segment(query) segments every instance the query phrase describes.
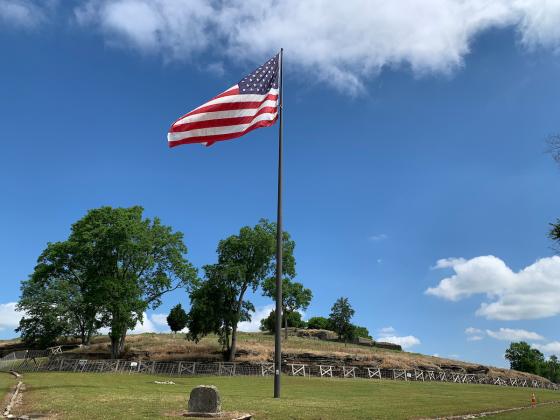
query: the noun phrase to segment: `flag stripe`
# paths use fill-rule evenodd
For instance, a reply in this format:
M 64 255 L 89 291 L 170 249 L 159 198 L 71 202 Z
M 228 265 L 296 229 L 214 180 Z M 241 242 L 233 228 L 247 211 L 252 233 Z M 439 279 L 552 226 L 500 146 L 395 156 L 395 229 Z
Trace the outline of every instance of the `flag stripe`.
M 182 132 L 196 129 L 236 125 L 249 123 L 254 120 L 256 116 L 263 114 L 272 114 L 276 113 L 276 107 L 263 107 L 265 108 L 260 108 L 255 112 L 251 112 L 251 114 L 246 116 L 235 116 L 220 118 L 216 118 L 211 115 L 209 118 L 197 121 L 176 125 L 172 128 L 171 132 Z M 226 114 L 233 115 L 240 112 L 246 112 L 246 110 L 242 111 L 237 111 L 233 113 L 227 112 L 220 112 Z M 208 114 L 216 114 L 219 112 L 217 112 Z
M 173 148 L 174 147 L 185 144 L 204 143 L 209 146 L 218 141 L 231 140 L 242 136 L 253 130 L 258 128 L 271 126 L 277 121 L 277 116 L 274 120 L 266 121 L 260 121 L 249 128 L 243 131 L 234 133 L 218 135 L 211 135 L 192 138 L 188 138 L 177 140 L 169 141 L 169 147 Z
M 178 127 L 188 123 L 213 119 L 217 119 L 239 117 L 252 116 L 256 115 L 258 111 L 264 108 L 276 108 L 277 104 L 277 100 L 268 100 L 263 102 L 259 107 L 255 108 L 244 109 L 224 111 L 217 111 L 197 114 L 182 118 L 177 121 L 172 128 L 172 131 L 178 131 Z
M 205 106 L 220 103 L 229 102 L 252 101 L 257 101 L 261 100 L 264 95 L 256 94 L 241 94 L 237 85 L 218 95 L 209 101 L 202 105 L 196 108 L 187 115 Z M 278 89 L 271 89 L 266 94 L 278 95 Z
M 268 94 L 270 95 L 243 95 L 233 96 L 231 98 L 219 98 L 222 99 L 229 99 L 228 103 L 224 101 L 223 102 L 206 105 L 196 109 L 185 115 L 185 117 L 201 113 L 208 112 L 242 109 L 255 108 L 259 106 L 264 100 L 277 100 L 279 95 Z
M 172 132 L 168 134 L 169 141 L 181 140 L 182 139 L 194 137 L 205 137 L 211 135 L 231 134 L 231 133 L 243 131 L 258 122 L 266 120 L 270 121 L 276 118 L 276 113 L 273 114 L 267 113 L 258 116 L 252 119 L 252 122 L 241 124 L 220 126 L 209 128 L 193 129 L 188 131 L 178 132 Z

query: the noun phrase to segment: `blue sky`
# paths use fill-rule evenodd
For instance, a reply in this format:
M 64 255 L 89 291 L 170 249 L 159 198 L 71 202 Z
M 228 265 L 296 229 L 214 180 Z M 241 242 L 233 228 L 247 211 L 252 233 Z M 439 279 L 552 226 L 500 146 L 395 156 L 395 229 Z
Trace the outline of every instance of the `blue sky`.
M 255 12 L 244 5 L 233 11 L 222 3 L 137 0 L 46 2 L 0 0 L 0 142 L 0 183 L 2 198 L 0 253 L 0 338 L 12 337 L 18 315 L 11 310 L 19 295 L 19 282 L 30 274 L 38 255 L 49 241 L 64 240 L 71 224 L 93 207 L 143 205 L 147 216 L 157 216 L 184 234 L 191 261 L 198 267 L 214 261 L 217 241 L 264 217 L 275 219 L 277 126 L 207 148 L 197 145 L 167 149 L 166 129 L 178 117 L 233 84 L 283 45 L 285 49 L 285 226 L 295 240 L 298 277 L 315 295 L 306 316 L 328 315 L 332 302 L 346 295 L 356 310 L 355 323 L 366 326 L 374 336 L 402 343 L 413 351 L 505 366 L 502 353 L 511 340 L 524 339 L 541 347 L 547 354 L 560 352 L 560 336 L 557 331 L 560 293 L 560 261 L 547 238 L 548 224 L 559 217 L 560 170 L 545 152 L 547 135 L 559 132 L 558 117 L 560 55 L 560 7 L 544 2 L 495 2 L 493 7 L 482 7 L 480 2 L 428 1 L 415 11 L 408 0 L 375 8 L 350 0 L 344 11 L 292 3 L 293 9 L 274 3 Z M 142 330 L 162 330 L 162 315 L 178 302 L 188 306 L 187 294 L 179 291 L 166 297 L 162 306 L 149 316 Z M 257 294 L 252 299 L 258 309 L 251 330 L 273 302 Z M 313 24 L 300 25 L 313 14 Z

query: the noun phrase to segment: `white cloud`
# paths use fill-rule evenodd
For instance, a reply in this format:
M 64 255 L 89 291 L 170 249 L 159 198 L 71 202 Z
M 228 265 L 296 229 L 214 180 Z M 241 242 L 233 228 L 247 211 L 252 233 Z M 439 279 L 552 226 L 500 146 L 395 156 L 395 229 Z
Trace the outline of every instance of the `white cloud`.
M 455 274 L 440 281 L 437 286 L 426 290 L 427 294 L 453 301 L 457 301 L 473 295 L 480 294 L 485 296 L 486 301 L 481 304 L 476 314 L 490 319 L 511 320 L 544 318 L 560 314 L 560 306 L 558 302 L 560 298 L 560 257 L 556 256 L 541 259 L 517 272 L 512 271 L 501 259 L 493 256 L 481 256 L 468 260 L 460 259 L 440 260 L 436 266 L 448 266 L 454 270 Z
M 23 315 L 21 312 L 16 311 L 17 302 L 9 302 L 4 304 L 0 304 L 0 332 L 7 329 L 12 330 L 19 326 L 19 322 Z
M 467 341 L 479 341 L 483 339 L 484 338 L 481 334 L 483 333 L 483 331 L 477 328 L 473 327 L 469 327 L 465 329 L 465 333 L 467 336 Z
M 378 234 L 370 236 L 369 239 L 371 241 L 380 241 L 384 240 L 388 238 L 388 235 L 383 233 L 379 234 Z
M 271 304 L 263 307 L 256 308 L 255 314 L 254 312 L 251 317 L 251 321 L 246 321 L 238 323 L 238 330 L 245 332 L 255 332 L 259 331 L 260 325 L 261 320 L 267 318 L 270 314 L 270 313 L 275 307 L 275 305 Z
M 413 346 L 421 344 L 420 340 L 416 337 L 411 335 L 405 336 L 397 336 L 396 331 L 393 327 L 389 326 L 388 327 L 384 327 L 378 330 L 378 341 L 388 342 L 400 345 L 405 349 L 409 348 Z
M 498 331 L 486 330 L 487 335 L 493 338 L 500 340 L 508 341 L 529 340 L 542 340 L 545 338 L 537 333 L 521 329 L 500 328 Z
M 380 336 L 389 335 L 391 335 L 395 333 L 397 331 L 391 326 L 386 327 L 380 328 L 378 332 Z
M 462 263 L 466 262 L 466 260 L 462 258 L 448 258 L 446 259 L 439 259 L 434 266 L 430 268 L 434 270 L 438 269 L 451 268 Z
M 514 27 L 518 31 L 521 44 L 529 48 L 543 47 L 557 49 L 560 44 L 560 2 L 540 0 L 427 0 L 420 2 L 416 0 L 387 1 L 381 0 L 347 0 L 343 3 L 324 0 L 247 0 L 239 2 L 188 0 L 89 0 L 75 9 L 76 20 L 80 24 L 99 28 L 109 42 L 163 55 L 166 60 L 190 60 L 197 52 L 208 51 L 215 56 L 229 56 L 233 61 L 246 60 L 259 62 L 283 46 L 286 50 L 286 64 L 304 70 L 315 80 L 324 81 L 349 93 L 361 92 L 365 80 L 376 75 L 385 67 L 409 67 L 418 75 L 429 73 L 447 74 L 461 67 L 474 38 L 490 28 Z
M 403 349 L 405 349 L 421 344 L 421 341 L 417 337 L 410 335 L 406 336 L 386 336 L 381 338 L 382 341 L 396 344 L 401 345 Z
M 50 11 L 55 8 L 57 1 L 55 0 L 45 0 L 41 2 L 26 0 L 0 0 L 0 26 L 9 26 L 29 29 L 34 28 L 43 23 L 47 20 L 47 16 Z
M 531 346 L 536 348 L 545 353 L 550 354 L 560 354 L 560 341 L 555 341 L 545 344 L 531 344 Z
M 130 334 L 139 334 L 153 332 L 158 332 L 157 328 L 156 327 L 146 312 L 144 312 L 143 317 L 143 322 L 137 322 L 137 323 L 134 329 L 130 330 L 129 331 Z
M 483 339 L 485 337 L 478 335 L 472 335 L 467 337 L 467 341 L 479 341 Z
M 163 327 L 164 329 L 168 330 L 169 328 L 167 321 L 167 316 L 169 315 L 162 313 L 154 313 L 152 314 L 151 315 L 151 319 L 153 323 L 159 327 Z

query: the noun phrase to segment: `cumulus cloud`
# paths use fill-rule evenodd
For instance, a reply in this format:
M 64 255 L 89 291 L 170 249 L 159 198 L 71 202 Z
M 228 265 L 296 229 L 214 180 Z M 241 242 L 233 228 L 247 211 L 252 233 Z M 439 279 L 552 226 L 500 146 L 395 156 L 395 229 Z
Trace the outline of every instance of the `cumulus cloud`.
M 401 345 L 403 349 L 407 349 L 414 346 L 421 344 L 421 342 L 417 337 L 410 335 L 406 336 L 390 336 L 382 337 L 382 341 L 396 344 Z
M 169 315 L 162 313 L 152 313 L 151 318 L 152 322 L 159 327 L 161 327 L 164 329 L 169 329 L 167 321 L 167 316 Z
M 487 335 L 493 338 L 500 340 L 508 341 L 531 340 L 542 340 L 545 338 L 537 333 L 521 329 L 500 328 L 498 331 L 486 330 Z
M 479 334 L 483 331 L 477 328 L 472 327 L 468 327 L 465 331 L 466 334 Z
M 421 344 L 421 341 L 416 337 L 411 335 L 405 336 L 397 336 L 396 331 L 392 326 L 381 328 L 378 332 L 378 341 L 388 342 L 400 345 L 405 349 Z
M 467 341 L 478 341 L 483 340 L 484 337 L 480 335 L 472 335 L 467 337 Z
M 147 313 L 144 312 L 143 317 L 143 322 L 137 322 L 137 323 L 134 329 L 130 330 L 129 329 L 129 333 L 134 334 L 139 334 L 153 332 L 159 332 L 154 324 L 154 323 L 147 314 Z
M 246 321 L 238 323 L 238 330 L 245 332 L 258 332 L 260 327 L 261 320 L 267 318 L 275 307 L 274 303 L 256 309 L 255 313 L 253 313 L 251 317 L 251 321 Z
M 383 233 L 379 234 L 373 235 L 372 234 L 369 238 L 370 241 L 380 241 L 384 240 L 388 238 L 388 235 Z
M 110 42 L 160 54 L 170 60 L 189 60 L 198 52 L 209 51 L 214 55 L 226 55 L 235 60 L 261 61 L 282 46 L 286 49 L 286 64 L 305 70 L 314 79 L 328 83 L 350 93 L 361 92 L 365 80 L 376 75 L 385 67 L 407 67 L 419 75 L 430 73 L 448 74 L 461 67 L 475 36 L 491 28 L 515 27 L 522 45 L 530 48 L 543 47 L 557 49 L 560 44 L 560 2 L 543 0 L 429 0 L 420 2 L 416 0 L 387 1 L 379 0 L 348 0 L 342 3 L 323 0 L 248 0 L 236 2 L 193 0 L 89 0 L 74 10 L 76 21 L 81 25 L 98 28 Z
M 391 326 L 386 327 L 380 328 L 378 332 L 380 336 L 390 335 L 395 333 L 397 331 Z
M 532 344 L 532 347 L 534 347 L 545 353 L 550 354 L 560 354 L 560 341 L 555 341 L 545 344 Z
M 55 7 L 57 2 L 54 0 L 48 0 L 40 2 L 28 0 L 0 0 L 0 26 L 9 26 L 29 29 L 34 28 L 47 21 L 47 17 L 50 11 Z
M 558 302 L 560 298 L 560 257 L 556 256 L 541 259 L 517 272 L 512 271 L 501 259 L 494 256 L 481 256 L 469 260 L 461 259 L 440 260 L 436 266 L 440 268 L 448 267 L 453 269 L 455 274 L 440 281 L 436 287 L 428 288 L 425 293 L 452 301 L 457 301 L 478 294 L 485 296 L 486 301 L 481 304 L 476 314 L 491 319 L 506 320 L 535 319 L 549 317 L 560 314 L 560 306 Z
M 0 304 L 0 331 L 7 330 L 12 330 L 18 327 L 20 321 L 23 315 L 22 313 L 17 311 L 16 308 L 17 302 L 9 302 L 4 304 Z
M 479 341 L 483 339 L 483 335 L 480 335 L 484 332 L 483 331 L 477 328 L 471 327 L 469 327 L 465 329 L 465 333 L 467 336 L 467 341 Z

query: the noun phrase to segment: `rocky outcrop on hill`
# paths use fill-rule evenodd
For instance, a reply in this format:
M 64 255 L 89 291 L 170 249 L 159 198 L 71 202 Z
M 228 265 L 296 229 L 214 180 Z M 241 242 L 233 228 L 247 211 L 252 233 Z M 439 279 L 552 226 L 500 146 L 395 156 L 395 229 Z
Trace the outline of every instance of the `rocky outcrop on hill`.
M 332 331 L 326 330 L 305 329 L 299 330 L 301 329 L 289 328 L 289 334 L 304 338 L 308 338 L 327 341 L 338 341 L 338 337 L 336 333 Z M 375 341 L 369 338 L 358 337 L 352 341 L 352 344 L 356 344 L 364 346 L 381 348 L 398 351 L 402 351 L 402 347 L 400 345 L 392 343 Z

